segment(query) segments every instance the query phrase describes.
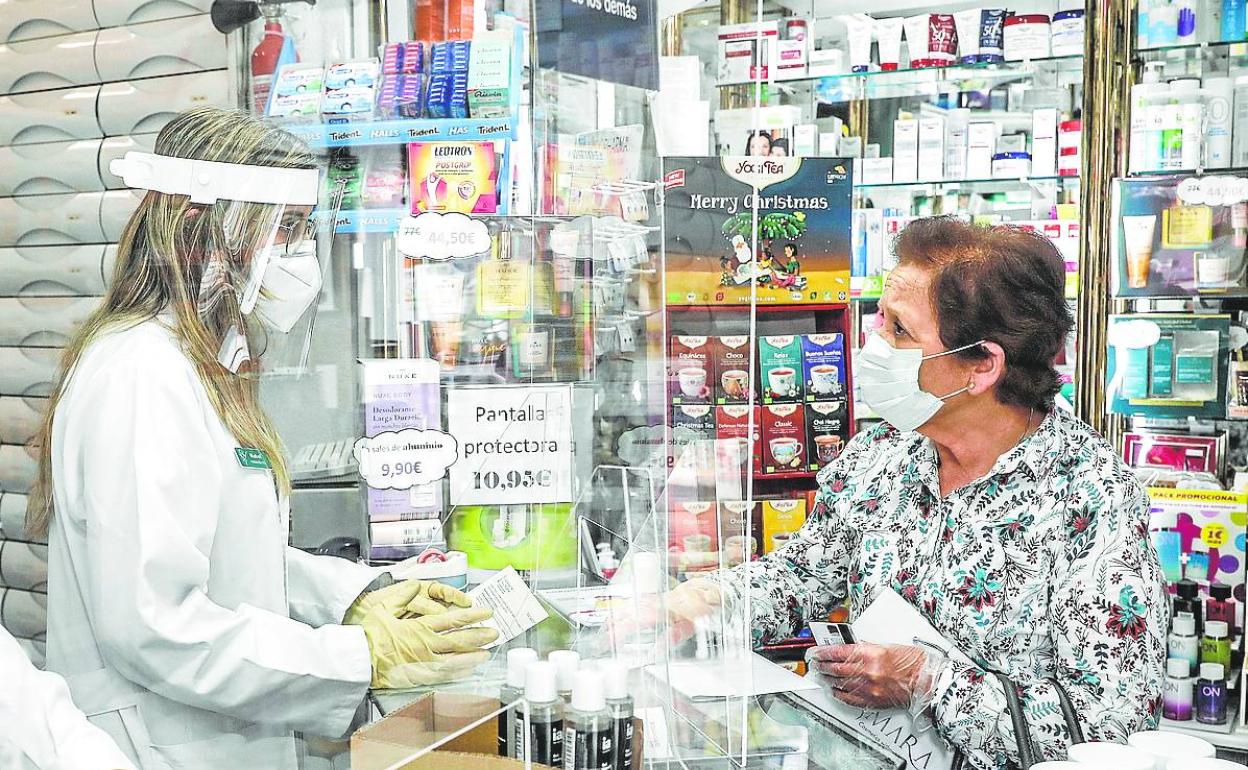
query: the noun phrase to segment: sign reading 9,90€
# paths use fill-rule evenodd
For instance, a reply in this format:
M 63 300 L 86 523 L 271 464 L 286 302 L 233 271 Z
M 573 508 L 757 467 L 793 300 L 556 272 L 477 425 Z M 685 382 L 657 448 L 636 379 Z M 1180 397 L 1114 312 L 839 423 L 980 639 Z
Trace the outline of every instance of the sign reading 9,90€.
M 572 443 L 571 390 L 570 386 L 500 386 L 456 389 L 448 394 L 448 429 L 459 442 L 461 460 L 450 468 L 450 501 L 452 505 L 488 505 L 572 502 Z

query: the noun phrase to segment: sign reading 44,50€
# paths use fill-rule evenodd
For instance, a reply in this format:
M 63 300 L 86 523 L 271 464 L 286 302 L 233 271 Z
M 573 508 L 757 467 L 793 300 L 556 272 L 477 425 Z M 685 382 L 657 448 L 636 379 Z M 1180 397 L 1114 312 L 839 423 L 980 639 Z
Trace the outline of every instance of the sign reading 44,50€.
M 541 67 L 594 79 L 653 90 L 659 89 L 656 0 L 550 0 L 537 5 L 538 48 Z
M 572 502 L 572 446 L 571 391 L 570 386 L 501 386 L 458 389 L 448 395 L 448 430 L 460 442 L 460 461 L 450 469 L 450 500 L 453 505 L 489 505 Z

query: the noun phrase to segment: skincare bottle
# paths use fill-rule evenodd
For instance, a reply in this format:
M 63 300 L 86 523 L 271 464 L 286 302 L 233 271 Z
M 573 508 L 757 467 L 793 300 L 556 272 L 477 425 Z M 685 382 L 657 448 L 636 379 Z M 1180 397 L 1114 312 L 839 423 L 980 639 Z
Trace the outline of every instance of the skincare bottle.
M 1221 42 L 1230 42 L 1244 40 L 1246 29 L 1245 0 L 1223 0 L 1222 7 L 1222 19 Z
M 563 729 L 562 704 L 557 694 L 555 664 L 548 661 L 535 661 L 527 665 L 525 676 L 525 698 L 529 717 L 528 748 L 529 759 L 532 763 L 563 767 Z M 516 717 L 523 721 L 523 711 Z
M 1161 82 L 1161 72 L 1162 62 L 1151 62 L 1145 65 L 1140 83 L 1131 88 L 1131 114 L 1130 159 L 1132 172 L 1151 171 L 1159 170 L 1161 154 L 1161 129 L 1163 105 L 1161 101 L 1168 91 L 1168 85 Z
M 1194 680 L 1187 666 L 1187 661 L 1172 657 L 1167 660 L 1167 670 L 1163 693 L 1163 716 L 1167 719 L 1178 721 L 1190 721 L 1192 717 L 1194 688 Z
M 557 690 L 559 696 L 566 705 L 571 700 L 573 687 L 576 681 L 577 673 L 580 663 L 580 655 L 576 651 L 568 650 L 551 651 L 547 660 L 555 666 Z
M 1186 78 L 1171 82 L 1171 90 L 1179 106 L 1181 139 L 1178 162 L 1181 169 L 1197 169 L 1201 164 L 1203 153 L 1205 107 L 1201 96 L 1200 79 Z
M 1221 725 L 1227 721 L 1227 697 L 1224 666 L 1217 663 L 1205 663 L 1200 666 L 1200 677 L 1197 682 L 1194 696 L 1197 721 L 1204 724 Z
M 615 755 L 612 770 L 631 770 L 633 765 L 634 711 L 634 700 L 628 691 L 628 670 L 625 665 L 617 661 L 608 661 L 601 666 L 604 677 L 606 704 L 614 725 L 613 740 Z
M 1173 378 L 1173 349 L 1174 341 L 1173 334 L 1163 332 L 1152 349 L 1151 353 L 1149 393 L 1152 398 L 1167 398 L 1172 394 Z
M 1206 599 L 1205 606 L 1206 620 L 1211 621 L 1220 621 L 1226 623 L 1233 637 L 1237 631 L 1237 611 L 1231 586 L 1215 582 L 1209 586 L 1209 598 Z
M 1248 75 L 1235 77 L 1234 86 L 1234 96 L 1232 130 L 1232 166 L 1239 166 L 1248 165 Z
M 1202 610 L 1199 598 L 1199 586 L 1194 580 L 1184 579 L 1175 583 L 1176 594 L 1173 600 L 1173 615 L 1176 616 L 1185 613 L 1193 617 L 1195 625 L 1194 631 L 1198 637 L 1203 633 L 1203 625 Z
M 614 755 L 613 744 L 613 726 L 606 705 L 603 690 L 603 680 L 600 672 L 582 668 L 577 672 L 570 706 L 565 710 L 564 729 L 564 761 L 563 766 L 565 770 L 611 770 Z
M 1183 147 L 1182 120 L 1183 110 L 1179 99 L 1180 95 L 1174 88 L 1170 88 L 1162 107 L 1161 120 L 1161 138 L 1162 142 L 1161 169 L 1169 171 L 1181 169 Z
M 1209 620 L 1205 624 L 1205 629 L 1200 648 L 1200 664 L 1215 663 L 1222 665 L 1225 671 L 1230 669 L 1231 651 L 1229 636 L 1229 629 L 1225 621 Z
M 1232 143 L 1232 106 L 1234 87 L 1232 79 L 1228 77 L 1206 77 L 1203 82 L 1202 89 L 1205 95 L 1206 130 L 1204 144 L 1204 167 L 1209 168 L 1226 168 L 1231 165 Z
M 1168 655 L 1170 660 L 1182 660 L 1187 662 L 1188 666 L 1187 676 L 1192 676 L 1197 672 L 1200 661 L 1200 641 L 1195 632 L 1195 622 L 1193 616 L 1185 613 L 1174 616 L 1171 632 L 1168 638 Z
M 517 735 L 517 716 L 520 706 L 510 707 L 523 697 L 525 672 L 528 664 L 538 660 L 538 653 L 531 648 L 522 647 L 507 650 L 505 680 L 499 691 L 499 699 L 503 709 L 498 716 L 498 752 L 500 756 L 516 758 L 521 757 L 523 735 Z

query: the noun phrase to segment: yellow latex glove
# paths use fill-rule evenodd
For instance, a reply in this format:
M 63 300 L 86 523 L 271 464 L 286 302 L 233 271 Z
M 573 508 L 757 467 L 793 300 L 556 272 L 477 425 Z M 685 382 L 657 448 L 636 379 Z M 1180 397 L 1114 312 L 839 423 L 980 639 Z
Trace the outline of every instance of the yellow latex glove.
M 480 648 L 499 637 L 495 629 L 474 626 L 492 617 L 492 611 L 486 608 L 469 608 L 470 598 L 455 589 L 425 581 L 405 581 L 360 597 L 348 612 L 346 622 L 361 626 L 368 641 L 373 669 L 371 686 L 375 688 L 398 689 L 448 682 L 469 675 L 475 667 L 489 660 L 489 653 Z
M 453 606 L 463 608 L 471 607 L 472 599 L 459 590 L 435 581 L 415 580 L 404 580 L 378 590 L 366 593 L 357 598 L 346 614 L 345 623 L 362 625 L 362 620 L 373 608 L 383 605 L 389 607 L 400 605 L 396 617 L 414 617 L 438 614 Z

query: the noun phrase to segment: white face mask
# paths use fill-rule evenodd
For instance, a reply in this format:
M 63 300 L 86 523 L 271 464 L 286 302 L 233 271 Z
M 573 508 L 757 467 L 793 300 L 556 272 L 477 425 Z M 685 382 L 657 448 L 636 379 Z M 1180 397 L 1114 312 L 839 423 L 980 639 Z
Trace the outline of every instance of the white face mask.
M 856 360 L 855 371 L 862 398 L 875 413 L 899 430 L 905 432 L 916 430 L 932 418 L 948 399 L 967 391 L 966 387 L 939 398 L 923 390 L 919 384 L 919 371 L 923 361 L 963 351 L 981 345 L 983 341 L 924 357 L 921 349 L 897 349 L 878 334 L 872 334 L 862 348 Z
M 270 328 L 283 333 L 289 333 L 305 312 L 318 297 L 322 287 L 322 277 L 315 239 L 304 239 L 295 252 L 285 253 L 283 244 L 275 244 L 271 247 L 261 275 L 259 291 L 256 298 L 254 310 L 261 322 Z

